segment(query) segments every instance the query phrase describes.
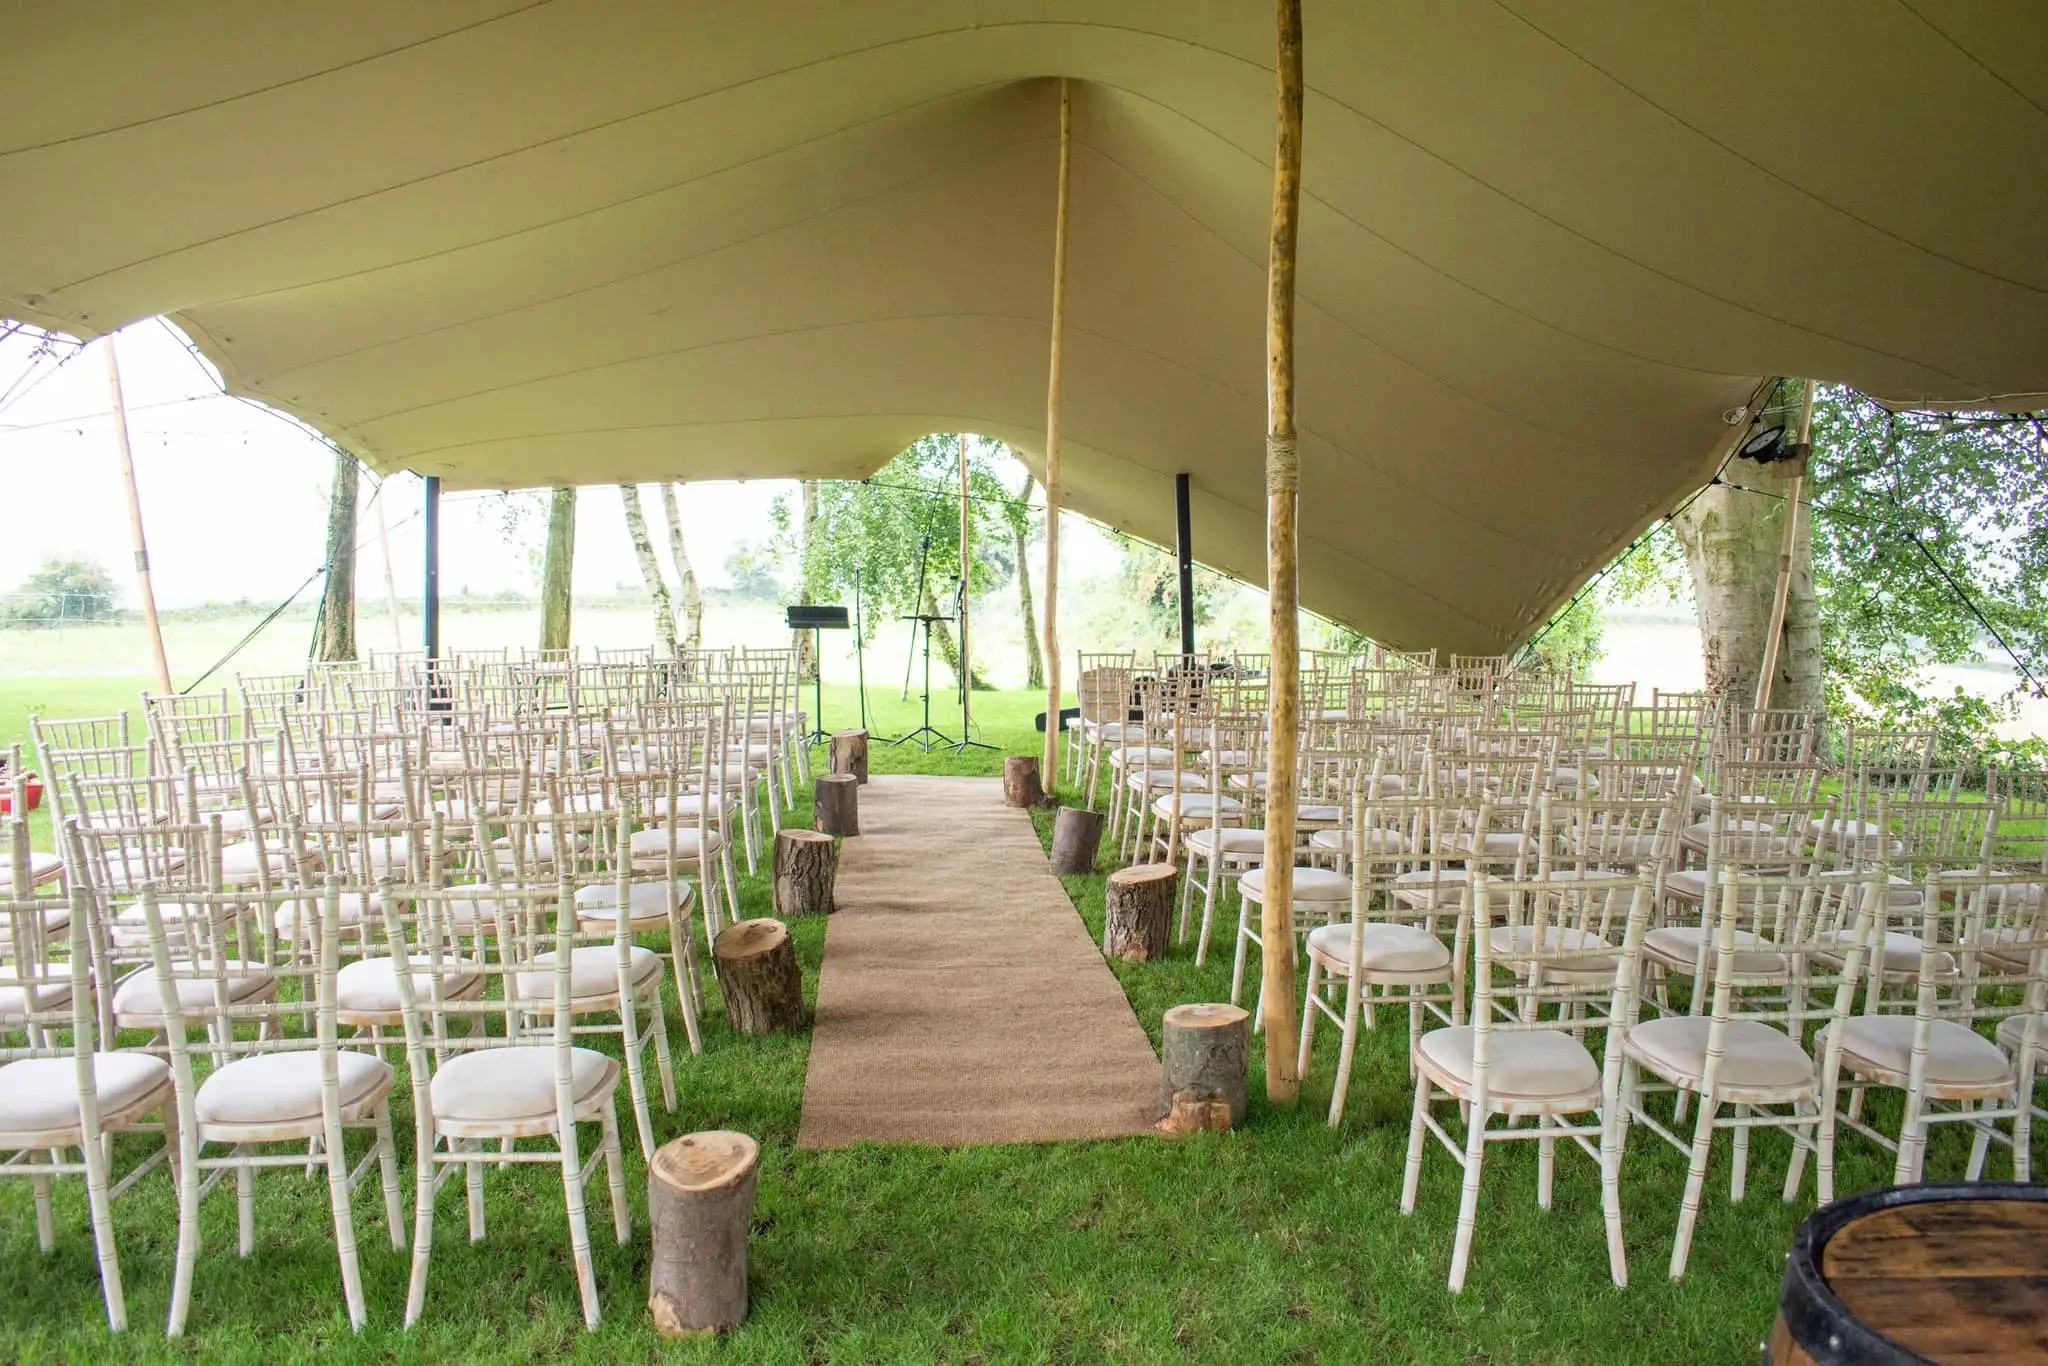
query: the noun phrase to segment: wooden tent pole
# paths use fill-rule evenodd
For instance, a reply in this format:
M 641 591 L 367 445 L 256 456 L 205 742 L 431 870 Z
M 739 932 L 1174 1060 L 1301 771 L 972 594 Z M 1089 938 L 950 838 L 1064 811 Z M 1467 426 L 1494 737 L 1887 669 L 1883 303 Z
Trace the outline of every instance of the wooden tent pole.
M 967 739 L 971 723 L 971 690 L 972 669 L 969 638 L 969 610 L 971 554 L 971 522 L 966 434 L 955 434 L 958 448 L 960 515 L 959 609 L 960 613 L 959 630 L 960 685 L 962 692 L 962 740 Z
M 1267 1096 L 1274 1104 L 1292 1104 L 1298 1097 L 1292 880 L 1295 855 L 1300 710 L 1299 681 L 1297 518 L 1299 487 L 1295 416 L 1294 323 L 1303 105 L 1301 0 L 1277 0 L 1277 116 L 1267 302 L 1268 416 L 1266 451 L 1270 676 L 1261 961 Z
M 1049 792 L 1057 788 L 1059 776 L 1061 670 L 1057 622 L 1059 561 L 1059 530 L 1062 489 L 1059 441 L 1065 282 L 1071 150 L 1071 101 L 1068 80 L 1061 78 L 1059 94 L 1059 126 L 1057 186 L 1051 310 L 1044 481 L 1047 513 L 1043 625 L 1043 657 L 1047 691 L 1041 779 Z
M 126 495 L 139 597 L 159 693 L 169 694 L 174 691 L 154 592 L 117 354 L 115 336 L 110 333 L 105 339 L 104 352 L 117 440 L 118 461 Z
M 1805 386 L 1793 458 L 1795 462 L 1789 485 L 1787 507 L 1773 603 L 1761 672 L 1758 681 L 1752 720 L 1752 734 L 1760 733 L 1765 712 L 1769 709 L 1781 650 L 1781 643 L 1789 601 L 1793 561 L 1800 521 L 1805 478 L 1811 451 L 1810 432 L 1816 382 L 1807 380 Z

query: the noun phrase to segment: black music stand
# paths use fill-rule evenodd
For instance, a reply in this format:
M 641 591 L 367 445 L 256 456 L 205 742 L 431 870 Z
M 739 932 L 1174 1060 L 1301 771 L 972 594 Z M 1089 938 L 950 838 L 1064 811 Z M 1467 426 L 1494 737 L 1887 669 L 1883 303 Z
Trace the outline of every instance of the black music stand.
M 997 749 L 995 745 L 970 738 L 970 720 L 971 662 L 967 657 L 966 633 L 963 629 L 958 688 L 963 730 L 962 738 L 950 747 L 957 753 L 963 753 L 972 748 Z M 966 579 L 962 578 L 957 581 L 954 599 L 954 617 L 965 620 Z
M 951 620 L 950 614 L 914 612 L 900 619 L 913 622 L 913 641 L 920 626 L 923 632 L 923 662 L 922 725 L 890 743 L 898 746 L 916 739 L 924 752 L 929 753 L 935 741 L 949 746 L 954 741 L 931 724 L 930 661 L 933 623 Z M 927 531 L 921 541 L 915 593 L 912 599 L 913 605 L 923 603 L 931 535 Z M 916 656 L 917 645 L 913 643 L 912 661 Z
M 842 605 L 791 604 L 785 607 L 786 625 L 793 630 L 812 629 L 814 637 L 814 706 L 812 716 L 812 729 L 800 738 L 807 744 L 821 743 L 829 737 L 822 725 L 822 660 L 821 633 L 823 629 L 848 629 L 850 625 L 848 610 Z

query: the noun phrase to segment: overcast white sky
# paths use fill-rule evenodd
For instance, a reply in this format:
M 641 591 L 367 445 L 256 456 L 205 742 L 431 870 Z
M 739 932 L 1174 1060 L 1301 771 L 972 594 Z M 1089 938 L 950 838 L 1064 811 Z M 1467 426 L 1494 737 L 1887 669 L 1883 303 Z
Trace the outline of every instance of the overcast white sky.
M 150 319 L 118 334 L 118 352 L 157 594 L 165 608 L 242 599 L 275 602 L 296 588 L 323 559 L 325 497 L 333 466 L 329 450 L 285 419 L 220 393 L 214 377 L 167 325 Z M 104 346 L 96 342 L 59 367 L 46 358 L 30 369 L 30 344 L 18 337 L 0 341 L 0 396 L 25 379 L 0 405 L 0 593 L 10 591 L 51 555 L 84 556 L 108 568 L 132 603 L 129 534 L 119 478 Z M 535 591 L 542 517 L 531 518 L 523 543 L 504 535 L 502 504 L 495 495 L 452 493 L 443 498 L 443 592 Z M 742 542 L 766 539 L 771 498 L 793 486 L 785 481 L 690 484 L 681 503 L 688 546 L 699 576 L 714 585 L 725 581 L 725 558 Z M 575 588 L 597 594 L 639 583 L 615 489 L 587 488 L 579 502 Z M 394 476 L 382 496 L 401 596 L 417 594 L 421 566 L 420 480 Z M 1107 559 L 1107 545 L 1089 529 L 1063 548 L 1062 561 Z M 361 551 L 359 593 L 379 594 L 383 569 L 373 542 Z M 660 538 L 659 509 L 649 495 L 647 511 Z M 362 534 L 372 536 L 376 522 L 366 514 Z

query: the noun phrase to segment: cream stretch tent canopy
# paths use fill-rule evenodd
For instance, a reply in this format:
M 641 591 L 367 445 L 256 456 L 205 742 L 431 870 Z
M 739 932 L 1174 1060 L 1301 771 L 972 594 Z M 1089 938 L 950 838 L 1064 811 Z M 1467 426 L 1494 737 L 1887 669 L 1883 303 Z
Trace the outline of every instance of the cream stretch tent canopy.
M 8 7 L 0 27 L 0 313 L 86 337 L 162 312 L 193 336 L 236 391 L 303 417 L 382 470 L 409 468 L 466 487 L 665 478 L 862 477 L 922 432 L 980 430 L 1038 458 L 1043 428 L 1058 76 L 1074 81 L 1074 147 L 1063 446 L 1069 506 L 1147 538 L 1171 540 L 1173 474 L 1190 471 L 1201 558 L 1255 583 L 1263 580 L 1263 291 L 1273 132 L 1272 7 L 1257 0 L 756 0 L 743 4 L 616 0 L 219 0 L 193 6 L 78 1 Z M 1303 603 L 1395 643 L 1491 651 L 1526 636 L 1597 565 L 1712 472 L 1763 375 L 1821 376 L 1905 403 L 2033 405 L 2048 380 L 2048 5 L 2034 0 L 1310 0 L 1298 339 Z

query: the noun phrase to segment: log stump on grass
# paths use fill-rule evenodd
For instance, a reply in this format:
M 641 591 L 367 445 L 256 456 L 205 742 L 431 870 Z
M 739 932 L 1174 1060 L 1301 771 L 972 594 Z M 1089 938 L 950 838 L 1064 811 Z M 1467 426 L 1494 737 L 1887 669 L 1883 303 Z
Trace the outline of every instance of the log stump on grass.
M 858 779 L 850 774 L 831 774 L 817 777 L 814 788 L 814 826 L 816 830 L 835 837 L 858 836 Z
M 1003 778 L 1005 806 L 1016 808 L 1032 808 L 1046 803 L 1046 796 L 1041 781 L 1039 756 L 1005 756 Z
M 729 1025 L 738 1033 L 755 1036 L 799 1028 L 805 1019 L 801 975 L 787 927 L 771 918 L 741 920 L 727 927 L 714 939 L 713 956 Z
M 1104 814 L 1085 808 L 1061 807 L 1055 818 L 1050 860 L 1055 875 L 1088 874 L 1094 871 L 1105 824 Z
M 1106 911 L 1103 947 L 1105 955 L 1139 963 L 1165 957 L 1168 948 L 1178 870 L 1169 863 L 1136 864 L 1111 873 L 1106 884 Z
M 774 911 L 780 916 L 821 915 L 833 912 L 839 846 L 832 836 L 819 832 L 787 827 L 777 833 L 773 855 L 772 882 Z
M 659 1333 L 666 1337 L 697 1336 L 735 1329 L 746 1319 L 748 1303 L 746 1251 L 758 1175 L 759 1149 L 754 1138 L 730 1130 L 687 1134 L 660 1147 L 648 1164 L 649 1214 L 652 1236 L 649 1308 Z
M 854 776 L 857 784 L 864 785 L 869 781 L 868 731 L 856 729 L 834 733 L 830 738 L 829 773 Z
M 1164 1014 L 1162 1032 L 1162 1102 L 1165 1114 L 1157 1127 L 1164 1133 L 1181 1134 L 1205 1130 L 1229 1131 L 1243 1122 L 1246 1101 L 1249 1013 L 1240 1007 L 1217 1002 L 1176 1006 Z

